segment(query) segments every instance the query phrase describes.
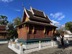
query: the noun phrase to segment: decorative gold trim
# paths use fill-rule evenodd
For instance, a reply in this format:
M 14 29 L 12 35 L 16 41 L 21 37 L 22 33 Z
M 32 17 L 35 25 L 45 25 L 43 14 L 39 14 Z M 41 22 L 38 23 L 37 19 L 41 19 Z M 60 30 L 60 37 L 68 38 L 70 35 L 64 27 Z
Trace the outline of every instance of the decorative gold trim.
M 22 44 L 24 43 L 20 43 L 20 46 L 24 45 Z
M 34 27 L 33 26 L 32 33 L 34 33 L 35 29 L 34 31 Z
M 24 23 L 24 28 L 26 26 Z
M 53 32 L 56 33 L 56 30 Z
M 30 20 L 28 19 L 30 18 L 26 17 L 25 22 L 28 21 Z
M 54 29 L 52 29 L 52 34 L 54 31 Z
M 20 32 L 18 28 L 17 32 L 19 35 Z
M 46 28 L 45 27 L 43 32 L 45 33 L 46 32 Z

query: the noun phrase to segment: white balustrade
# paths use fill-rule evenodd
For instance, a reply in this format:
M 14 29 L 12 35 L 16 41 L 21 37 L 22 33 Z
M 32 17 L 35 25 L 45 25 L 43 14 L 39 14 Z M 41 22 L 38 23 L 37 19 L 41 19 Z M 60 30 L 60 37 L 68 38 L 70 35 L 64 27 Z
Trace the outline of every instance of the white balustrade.
M 57 46 L 57 45 L 55 41 L 43 42 L 39 41 L 39 43 L 26 44 L 21 45 L 21 44 L 16 41 L 14 43 L 10 42 L 9 41 L 9 46 L 12 47 L 10 48 L 19 54 L 24 54 L 24 51 L 25 53 L 28 49 L 28 52 L 38 50 L 45 49 L 45 48 Z M 25 51 L 22 50 L 25 49 Z M 15 49 L 13 49 L 13 48 L 14 48 Z

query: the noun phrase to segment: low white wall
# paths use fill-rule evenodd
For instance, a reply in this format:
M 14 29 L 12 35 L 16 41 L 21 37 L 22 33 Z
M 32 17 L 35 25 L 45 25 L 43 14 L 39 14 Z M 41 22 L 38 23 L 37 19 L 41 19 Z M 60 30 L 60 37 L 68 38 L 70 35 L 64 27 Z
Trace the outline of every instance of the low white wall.
M 72 34 L 65 34 L 64 37 L 65 41 L 67 38 L 68 40 L 72 40 Z
M 65 34 L 64 37 L 66 38 L 67 37 L 71 37 L 67 34 Z
M 4 44 L 8 43 L 8 41 L 0 41 L 0 44 Z
M 17 53 L 17 54 L 22 52 L 22 53 L 30 53 L 31 52 L 40 50 L 52 47 L 57 47 L 58 46 L 56 42 L 55 41 L 52 41 L 48 42 L 42 42 L 29 44 L 23 44 L 22 47 L 20 43 L 15 43 L 9 42 L 8 47 Z M 23 52 L 23 49 L 25 49 L 25 51 Z
M 39 48 L 39 43 L 41 46 L 41 48 L 46 47 L 58 46 L 56 45 L 58 44 L 54 41 L 49 41 L 51 42 L 47 42 L 35 43 L 24 45 L 22 45 L 26 47 L 24 48 L 27 49 Z
M 39 47 L 39 43 L 33 43 L 29 44 L 26 44 L 26 49 L 38 48 Z

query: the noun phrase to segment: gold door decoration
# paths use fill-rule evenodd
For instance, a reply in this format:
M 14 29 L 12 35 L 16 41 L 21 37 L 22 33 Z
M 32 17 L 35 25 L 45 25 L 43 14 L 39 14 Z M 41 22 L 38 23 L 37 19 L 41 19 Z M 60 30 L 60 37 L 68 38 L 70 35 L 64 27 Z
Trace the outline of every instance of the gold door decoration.
M 54 31 L 54 29 L 52 29 L 52 34 Z
M 53 32 L 56 33 L 56 30 Z
M 34 31 L 34 27 L 33 26 L 32 33 L 34 33 L 35 29 Z
M 17 30 L 18 35 L 20 32 L 18 27 Z
M 46 32 L 46 28 L 44 28 L 44 34 Z
M 19 30 L 17 32 L 19 35 Z

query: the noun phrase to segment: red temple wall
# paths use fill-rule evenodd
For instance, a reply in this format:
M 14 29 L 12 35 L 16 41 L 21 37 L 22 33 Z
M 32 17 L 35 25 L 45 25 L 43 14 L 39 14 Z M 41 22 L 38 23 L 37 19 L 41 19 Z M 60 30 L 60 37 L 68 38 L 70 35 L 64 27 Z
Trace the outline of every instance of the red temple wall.
M 29 34 L 28 33 L 28 37 L 27 35 L 28 39 L 33 39 L 44 38 L 44 34 L 42 30 L 40 30 L 42 31 L 38 30 L 37 29 L 36 34 L 31 34 L 33 33 Z
M 24 39 L 24 40 L 27 40 L 27 39 L 38 39 L 39 38 L 39 39 L 42 39 L 42 38 L 52 37 L 53 35 L 52 29 L 49 28 L 46 30 L 47 32 L 46 34 L 44 33 L 44 28 L 39 28 L 39 27 L 36 27 L 34 31 L 35 33 L 32 33 L 32 29 L 33 29 L 32 27 L 29 28 L 29 32 L 28 32 L 28 27 L 23 27 L 23 28 L 18 29 L 19 32 L 18 32 L 18 37 L 19 39 Z M 36 32 L 35 32 L 36 31 Z M 46 36 L 45 36 L 46 35 Z
M 38 39 L 39 38 L 39 39 L 42 39 L 42 38 L 52 37 L 53 36 L 53 33 L 51 28 L 49 28 L 46 30 L 47 33 L 46 34 L 44 33 L 44 27 L 43 28 L 42 27 L 35 27 L 35 31 L 36 31 L 36 33 L 32 33 L 32 27 L 30 28 L 30 31 L 27 36 L 28 39 Z M 45 36 L 46 35 L 46 36 Z
M 21 39 L 25 39 L 26 41 L 27 37 L 27 27 L 23 27 L 23 28 L 18 29 L 18 38 Z

